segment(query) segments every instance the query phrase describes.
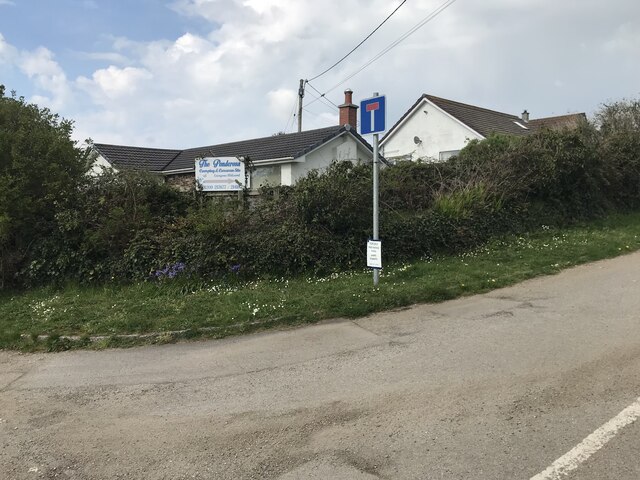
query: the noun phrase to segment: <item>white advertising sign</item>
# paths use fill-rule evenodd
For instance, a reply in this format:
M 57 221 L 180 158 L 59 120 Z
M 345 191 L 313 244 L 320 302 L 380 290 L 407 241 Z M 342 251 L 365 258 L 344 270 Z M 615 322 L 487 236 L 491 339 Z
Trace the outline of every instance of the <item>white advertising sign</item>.
M 238 191 L 245 187 L 246 180 L 245 175 L 245 164 L 236 157 L 208 157 L 195 160 L 195 171 L 196 179 L 203 191 L 222 191 Z
M 375 268 L 382 269 L 382 242 L 380 241 L 369 240 L 367 244 L 367 266 L 370 268 Z

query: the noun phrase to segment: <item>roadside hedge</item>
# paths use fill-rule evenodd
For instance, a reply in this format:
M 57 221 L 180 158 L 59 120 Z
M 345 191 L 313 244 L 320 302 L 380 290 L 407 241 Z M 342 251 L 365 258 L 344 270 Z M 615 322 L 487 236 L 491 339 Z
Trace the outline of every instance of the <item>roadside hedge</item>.
M 11 251 L 10 243 L 4 243 L 2 270 L 6 289 L 58 282 L 98 282 L 161 281 L 188 276 L 196 280 L 286 276 L 310 273 L 321 274 L 364 266 L 366 240 L 371 236 L 371 166 L 336 163 L 323 173 L 312 172 L 295 186 L 266 189 L 258 201 L 209 199 L 196 192 L 179 192 L 145 174 L 134 172 L 106 173 L 98 177 L 76 175 L 73 185 L 66 185 L 63 197 L 47 205 L 46 222 L 19 251 Z M 538 132 L 526 137 L 492 136 L 482 141 L 472 141 L 457 156 L 444 163 L 406 162 L 381 170 L 381 232 L 386 263 L 472 249 L 495 235 L 528 230 L 545 225 L 562 225 L 616 211 L 640 209 L 640 105 L 632 100 L 604 106 L 592 122 L 571 130 Z M 0 234 L 12 238 L 0 218 Z M 30 219 L 38 222 L 37 210 Z

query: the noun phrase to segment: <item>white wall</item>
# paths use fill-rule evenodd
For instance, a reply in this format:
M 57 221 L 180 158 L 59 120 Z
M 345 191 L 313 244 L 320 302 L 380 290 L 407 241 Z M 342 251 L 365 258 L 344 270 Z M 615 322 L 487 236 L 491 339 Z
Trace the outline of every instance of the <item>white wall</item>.
M 460 150 L 472 139 L 482 139 L 483 137 L 471 130 L 426 100 L 423 100 L 395 131 L 392 136 L 388 137 L 381 146 L 381 154 L 388 159 L 416 160 L 421 158 L 427 160 L 438 161 L 440 152 Z M 416 144 L 413 138 L 417 136 L 422 141 Z
M 102 155 L 98 155 L 97 157 L 88 171 L 87 174 L 91 176 L 100 176 L 103 172 L 111 170 L 112 171 L 117 171 Z
M 335 161 L 370 162 L 372 158 L 372 153 L 365 148 L 353 137 L 349 134 L 344 134 L 326 143 L 321 147 L 298 159 L 302 161 L 291 164 L 291 178 L 292 183 L 296 183 L 299 179 L 307 175 L 311 170 L 316 169 L 321 170 L 325 169 Z
M 293 181 L 292 180 L 292 164 L 283 164 L 281 167 L 281 185 L 292 185 Z

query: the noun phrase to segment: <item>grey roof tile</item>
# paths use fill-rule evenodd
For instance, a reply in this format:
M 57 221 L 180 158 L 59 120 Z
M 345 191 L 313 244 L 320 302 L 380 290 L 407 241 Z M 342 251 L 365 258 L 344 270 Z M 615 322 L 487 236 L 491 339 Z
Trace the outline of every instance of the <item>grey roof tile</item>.
M 249 157 L 252 161 L 294 157 L 300 156 L 306 149 L 322 143 L 337 135 L 343 127 L 334 126 L 319 129 L 247 140 L 188 149 L 181 152 L 164 170 L 168 171 L 181 169 L 194 168 L 195 159 L 206 156 L 222 157 L 227 156 L 242 156 Z
M 571 129 L 576 128 L 583 122 L 587 120 L 586 113 L 576 113 L 574 114 L 570 114 L 559 116 L 548 117 L 530 120 L 529 123 L 538 129 L 547 128 L 557 130 L 567 128 Z
M 126 146 L 96 143 L 93 146 L 106 160 L 118 169 L 135 169 L 149 171 L 160 171 L 174 159 L 181 151 L 179 150 L 149 148 Z
M 234 142 L 180 150 L 146 148 L 104 144 L 94 144 L 95 149 L 117 168 L 128 168 L 159 172 L 194 169 L 196 158 L 208 156 L 245 156 L 254 161 L 284 158 L 297 158 L 314 149 L 345 131 L 349 131 L 370 150 L 372 149 L 368 142 L 358 134 L 356 130 L 348 126 L 333 126 L 319 129 Z
M 458 102 L 445 99 L 431 95 L 423 95 L 429 100 L 437 106 L 477 132 L 485 137 L 493 133 L 499 133 L 517 135 L 526 135 L 530 133 L 530 129 L 520 127 L 515 122 L 527 126 L 519 116 L 512 115 Z
M 494 133 L 506 134 L 522 136 L 530 134 L 542 128 L 558 129 L 563 128 L 574 128 L 587 116 L 582 113 L 536 119 L 525 122 L 518 116 L 462 103 L 427 94 L 423 94 L 403 115 L 393 126 L 383 138 L 383 142 L 392 135 L 395 130 L 403 121 L 423 100 L 427 100 L 472 129 L 484 137 Z

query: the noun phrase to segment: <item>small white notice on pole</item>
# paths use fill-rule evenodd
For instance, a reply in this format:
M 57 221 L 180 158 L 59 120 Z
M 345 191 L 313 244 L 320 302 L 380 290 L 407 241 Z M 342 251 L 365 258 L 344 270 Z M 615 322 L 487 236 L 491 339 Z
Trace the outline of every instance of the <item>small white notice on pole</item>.
M 378 240 L 369 240 L 367 244 L 367 265 L 369 268 L 373 268 L 382 269 L 382 242 Z

